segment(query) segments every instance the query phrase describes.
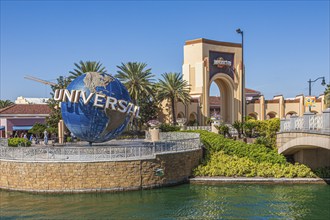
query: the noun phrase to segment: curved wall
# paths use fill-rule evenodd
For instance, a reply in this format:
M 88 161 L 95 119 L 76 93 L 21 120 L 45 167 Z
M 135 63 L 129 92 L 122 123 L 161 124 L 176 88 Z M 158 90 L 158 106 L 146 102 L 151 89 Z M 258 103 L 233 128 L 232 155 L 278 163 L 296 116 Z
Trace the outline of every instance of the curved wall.
M 85 192 L 108 191 L 134 190 L 164 186 L 178 184 L 187 181 L 188 177 L 192 175 L 192 170 L 198 165 L 202 156 L 202 152 L 199 148 L 198 150 L 175 153 L 157 154 L 155 159 L 136 160 L 126 161 L 94 162 L 25 162 L 4 160 L 0 160 L 0 188 L 4 189 L 37 192 L 57 192 L 61 193 L 66 192 Z M 164 170 L 164 176 L 157 176 L 155 170 L 160 168 Z

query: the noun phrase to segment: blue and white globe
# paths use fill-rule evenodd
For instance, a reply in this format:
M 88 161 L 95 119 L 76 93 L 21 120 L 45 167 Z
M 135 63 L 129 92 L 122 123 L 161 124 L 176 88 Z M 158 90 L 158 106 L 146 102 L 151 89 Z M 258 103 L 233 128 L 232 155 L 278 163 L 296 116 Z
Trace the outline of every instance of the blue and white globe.
M 130 115 L 125 113 L 107 108 L 106 109 L 97 107 L 93 105 L 95 97 L 94 95 L 85 106 L 82 97 L 80 97 L 78 103 L 68 102 L 61 102 L 61 109 L 63 121 L 69 130 L 77 137 L 82 140 L 92 143 L 98 143 L 107 141 L 116 137 L 125 129 L 130 120 Z M 67 88 L 68 91 L 77 90 L 85 91 L 86 97 L 89 97 L 90 93 L 96 93 L 115 98 L 118 100 L 124 100 L 128 103 L 132 101 L 127 90 L 123 84 L 117 79 L 107 74 L 102 74 L 90 72 L 78 77 L 71 82 Z M 104 99 L 98 103 L 105 105 L 105 99 Z

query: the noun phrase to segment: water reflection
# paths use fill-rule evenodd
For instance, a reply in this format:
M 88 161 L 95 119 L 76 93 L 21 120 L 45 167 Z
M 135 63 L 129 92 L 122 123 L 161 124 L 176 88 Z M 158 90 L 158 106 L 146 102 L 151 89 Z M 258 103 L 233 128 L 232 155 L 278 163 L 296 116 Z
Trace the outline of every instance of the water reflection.
M 93 194 L 47 195 L 0 191 L 0 219 L 15 219 L 19 218 L 28 219 L 239 219 L 280 219 L 330 219 L 330 187 L 322 185 L 225 185 L 213 186 L 191 185 L 184 185 L 175 187 L 152 190 L 128 192 Z

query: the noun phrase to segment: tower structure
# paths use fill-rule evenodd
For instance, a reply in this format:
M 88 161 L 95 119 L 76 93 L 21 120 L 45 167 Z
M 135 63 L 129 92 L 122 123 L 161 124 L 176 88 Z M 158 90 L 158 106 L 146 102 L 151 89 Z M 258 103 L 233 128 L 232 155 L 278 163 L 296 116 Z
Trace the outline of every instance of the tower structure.
M 220 115 L 223 122 L 228 123 L 232 123 L 236 120 L 241 120 L 244 113 L 241 111 L 245 109 L 245 85 L 243 84 L 242 61 L 242 45 L 237 43 L 223 42 L 199 38 L 201 39 L 190 40 L 185 42 L 184 51 L 184 60 L 182 69 L 183 75 L 183 79 L 187 81 L 191 86 L 191 95 L 197 104 L 196 112 L 198 124 L 202 125 L 206 123 L 206 119 L 210 116 L 210 105 L 209 101 L 210 91 L 210 87 L 213 81 L 219 87 L 221 99 L 221 108 Z

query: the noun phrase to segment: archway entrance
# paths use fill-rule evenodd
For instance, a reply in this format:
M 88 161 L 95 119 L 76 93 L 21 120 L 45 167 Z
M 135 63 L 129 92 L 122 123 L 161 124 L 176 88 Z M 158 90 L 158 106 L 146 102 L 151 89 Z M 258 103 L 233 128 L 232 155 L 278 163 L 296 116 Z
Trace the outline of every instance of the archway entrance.
M 219 97 L 218 103 L 219 102 L 220 103 L 219 108 L 219 110 L 220 120 L 225 123 L 230 123 L 231 125 L 234 121 L 234 85 L 233 81 L 228 75 L 220 73 L 216 74 L 210 81 L 209 94 L 209 101 L 210 107 L 208 116 L 211 117 L 215 108 L 212 105 L 211 99 L 217 99 L 215 98 L 210 98 L 214 93 L 214 89 L 216 92 L 216 87 L 218 87 Z

